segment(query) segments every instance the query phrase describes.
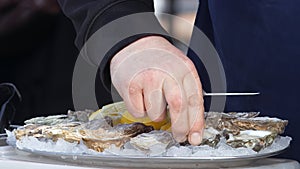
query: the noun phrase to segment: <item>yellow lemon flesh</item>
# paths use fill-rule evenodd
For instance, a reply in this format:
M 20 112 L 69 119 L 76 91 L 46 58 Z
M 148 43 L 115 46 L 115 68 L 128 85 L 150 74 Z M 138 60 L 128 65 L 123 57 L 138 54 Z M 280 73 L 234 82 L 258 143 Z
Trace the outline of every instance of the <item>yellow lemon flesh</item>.
M 121 113 L 119 112 L 106 112 L 101 109 L 98 110 L 92 113 L 89 117 L 89 121 L 97 119 L 101 119 L 105 117 L 106 116 L 111 117 L 112 121 L 114 126 L 120 124 L 120 120 L 122 117 Z
M 116 102 L 118 103 L 114 103 L 107 105 L 103 106 L 102 109 L 100 109 L 96 111 L 89 116 L 89 121 L 97 119 L 103 118 L 106 116 L 108 116 L 112 118 L 113 122 L 114 125 L 123 124 L 130 124 L 136 122 L 140 122 L 144 124 L 149 126 L 153 126 L 155 130 L 163 130 L 170 131 L 171 129 L 171 123 L 169 118 L 169 114 L 167 118 L 160 122 L 155 122 L 151 121 L 151 119 L 147 117 L 141 118 L 136 118 L 131 115 L 127 110 L 125 105 L 124 102 Z
M 89 117 L 89 121 L 96 119 L 99 117 L 99 113 L 101 112 L 101 109 L 98 110 L 92 113 Z
M 131 115 L 128 111 L 125 111 L 122 115 L 122 117 L 120 121 L 121 124 L 128 124 L 136 122 L 140 122 L 144 124 L 149 126 L 153 126 L 155 130 L 160 130 L 162 126 L 163 126 L 169 123 L 169 120 L 168 119 L 164 119 L 164 120 L 159 122 L 155 122 L 151 121 L 152 120 L 148 117 L 140 118 L 136 118 Z
M 171 127 L 171 123 L 169 120 L 169 122 L 162 126 L 161 126 L 160 130 L 164 130 L 170 132 L 172 132 Z

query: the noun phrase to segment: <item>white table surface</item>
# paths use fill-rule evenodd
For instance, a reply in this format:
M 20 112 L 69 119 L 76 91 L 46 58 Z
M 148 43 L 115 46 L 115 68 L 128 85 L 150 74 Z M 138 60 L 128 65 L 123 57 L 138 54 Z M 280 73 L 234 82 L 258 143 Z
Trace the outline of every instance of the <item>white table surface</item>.
M 0 149 L 0 169 L 54 169 L 52 168 L 59 169 L 80 169 L 87 168 L 85 169 L 99 168 L 99 166 L 90 166 L 74 164 L 56 160 L 45 157 L 40 156 L 27 153 L 21 153 L 16 151 L 13 147 L 7 146 L 2 146 Z M 231 168 L 234 169 L 300 169 L 300 165 L 297 161 L 285 159 L 267 158 L 257 161 L 247 166 Z M 111 169 L 111 167 L 106 167 L 104 166 L 100 169 Z

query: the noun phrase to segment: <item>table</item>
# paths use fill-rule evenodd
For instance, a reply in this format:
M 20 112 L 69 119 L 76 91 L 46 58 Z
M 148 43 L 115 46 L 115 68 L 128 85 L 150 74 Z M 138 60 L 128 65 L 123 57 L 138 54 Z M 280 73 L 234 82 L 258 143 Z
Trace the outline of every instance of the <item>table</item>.
M 82 168 L 88 169 L 99 168 L 99 166 L 83 165 L 79 165 L 72 163 L 65 162 L 56 160 L 41 156 L 28 153 L 16 151 L 14 147 L 8 146 L 0 146 L 0 168 L 3 169 L 53 169 L 51 168 L 60 169 L 84 169 Z M 297 161 L 285 159 L 270 158 L 266 158 L 257 161 L 247 166 L 231 168 L 234 169 L 289 169 L 300 169 L 300 165 Z M 100 169 L 112 169 L 112 167 L 102 166 Z

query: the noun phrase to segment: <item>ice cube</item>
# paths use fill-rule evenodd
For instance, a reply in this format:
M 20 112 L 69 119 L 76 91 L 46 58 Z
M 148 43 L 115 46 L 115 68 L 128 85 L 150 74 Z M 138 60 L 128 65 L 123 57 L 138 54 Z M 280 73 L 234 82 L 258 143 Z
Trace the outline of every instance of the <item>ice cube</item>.
M 166 145 L 162 144 L 156 144 L 154 145 L 149 147 L 149 151 L 148 155 L 151 156 L 162 156 L 166 151 Z
M 173 146 L 167 150 L 166 155 L 167 156 L 183 157 L 191 156 L 192 152 L 193 151 L 191 147 L 179 146 L 181 147 Z
M 8 131 L 10 130 L 5 130 L 7 135 L 6 142 L 8 145 L 15 146 L 16 144 L 16 138 L 14 132 Z
M 274 141 L 269 147 L 267 147 L 259 152 L 260 154 L 267 153 L 275 152 L 287 148 L 292 140 L 292 138 L 287 136 L 283 137 L 284 136 L 278 136 Z

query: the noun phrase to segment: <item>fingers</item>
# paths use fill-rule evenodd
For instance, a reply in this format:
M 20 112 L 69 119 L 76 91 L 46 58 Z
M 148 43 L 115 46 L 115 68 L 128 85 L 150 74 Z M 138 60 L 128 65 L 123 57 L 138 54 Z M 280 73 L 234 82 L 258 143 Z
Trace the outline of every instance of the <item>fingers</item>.
M 144 83 L 143 87 L 144 99 L 144 103 L 147 115 L 153 121 L 158 122 L 164 120 L 166 117 L 166 101 L 162 90 L 163 80 L 165 76 L 165 73 L 160 71 L 161 70 L 150 70 L 144 74 Z
M 155 122 L 159 122 L 165 119 L 166 117 L 166 102 L 163 94 L 161 90 L 162 89 L 147 89 L 145 90 L 144 91 L 144 102 L 147 114 L 150 119 Z
M 133 80 L 129 85 L 127 89 L 125 89 L 125 94 L 123 97 L 125 103 L 128 111 L 135 117 L 138 118 L 144 117 L 145 115 L 144 101 L 143 96 L 143 92 L 141 86 L 136 83 L 136 80 Z
M 174 136 L 177 141 L 182 142 L 188 138 L 191 144 L 196 145 L 200 144 L 204 122 L 203 116 L 204 112 L 201 83 L 194 65 L 192 61 L 168 42 L 159 38 L 154 40 L 148 38 L 141 41 L 137 41 L 125 48 L 115 56 L 111 63 L 111 69 L 113 82 L 123 98 L 129 111 L 136 117 L 141 117 L 147 114 L 154 121 L 159 121 L 163 119 L 165 115 L 165 106 L 168 102 L 172 126 L 172 131 Z M 159 76 L 144 72 L 150 72 L 154 69 L 164 72 L 164 76 Z M 113 78 L 119 79 L 114 80 Z
M 161 90 L 162 89 L 155 89 L 153 90 L 144 90 L 144 102 L 147 114 L 150 119 L 155 122 L 159 122 L 165 119 L 166 117 L 166 102 L 163 94 Z
M 172 131 L 174 138 L 179 142 L 183 142 L 187 139 L 188 131 L 189 133 L 188 115 L 188 111 L 186 103 L 186 98 L 183 92 L 182 93 L 182 88 L 179 83 L 174 80 L 170 78 L 167 78 L 164 83 L 164 84 L 163 88 L 166 100 L 169 106 L 170 116 L 171 117 Z
M 184 90 L 187 97 L 187 101 L 189 125 L 190 126 L 188 138 L 190 144 L 194 145 L 198 145 L 200 144 L 202 140 L 202 136 L 204 125 L 204 110 L 202 93 L 202 89 L 201 85 L 200 80 L 197 74 L 189 73 L 184 77 L 183 84 Z

